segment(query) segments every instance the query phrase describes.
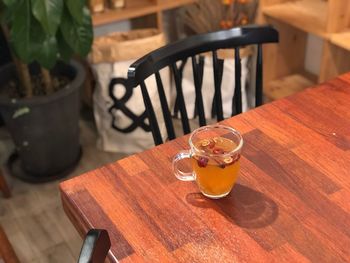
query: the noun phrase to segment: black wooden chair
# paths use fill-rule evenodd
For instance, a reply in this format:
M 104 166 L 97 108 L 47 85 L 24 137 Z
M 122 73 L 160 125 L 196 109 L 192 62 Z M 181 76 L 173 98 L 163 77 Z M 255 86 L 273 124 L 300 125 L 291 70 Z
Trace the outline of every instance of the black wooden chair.
M 84 241 L 80 254 L 78 261 L 78 263 L 102 263 L 104 262 L 111 245 L 108 233 L 106 230 L 96 229 L 91 229 L 87 234 Z
M 130 66 L 128 72 L 128 85 L 130 89 L 140 85 L 147 114 L 154 141 L 156 145 L 163 143 L 161 134 L 152 103 L 145 83 L 145 79 L 154 74 L 157 85 L 163 115 L 166 126 L 168 137 L 170 140 L 175 138 L 174 126 L 159 71 L 165 67 L 170 67 L 174 77 L 176 89 L 176 104 L 180 112 L 184 135 L 191 131 L 182 89 L 181 71 L 175 62 L 184 61 L 191 57 L 192 63 L 196 101 L 195 105 L 198 116 L 200 126 L 206 125 L 206 122 L 203 105 L 202 91 L 203 69 L 203 57 L 197 55 L 207 52 L 212 52 L 215 91 L 214 98 L 217 121 L 224 120 L 223 113 L 221 89 L 221 83 L 224 61 L 218 58 L 217 53 L 218 49 L 235 49 L 235 91 L 232 100 L 232 116 L 242 112 L 241 84 L 241 70 L 240 47 L 248 45 L 257 45 L 256 83 L 255 94 L 255 106 L 261 105 L 263 101 L 262 86 L 263 81 L 262 76 L 262 44 L 278 42 L 278 32 L 270 26 L 250 26 L 238 27 L 227 30 L 193 36 L 158 49 L 150 53 L 139 59 Z

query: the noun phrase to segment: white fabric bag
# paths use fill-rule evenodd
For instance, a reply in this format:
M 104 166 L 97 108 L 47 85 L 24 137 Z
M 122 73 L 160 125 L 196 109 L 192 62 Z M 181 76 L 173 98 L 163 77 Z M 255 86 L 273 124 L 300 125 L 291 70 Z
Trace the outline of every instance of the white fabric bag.
M 126 78 L 127 67 L 134 61 L 124 61 L 122 62 L 117 62 L 113 64 L 109 63 L 101 63 L 92 66 L 97 77 L 98 82 L 93 96 L 94 106 L 94 114 L 99 136 L 97 142 L 98 148 L 105 151 L 131 153 L 139 152 L 154 146 L 152 134 L 139 127 L 128 133 L 124 133 L 117 130 L 112 126 L 113 123 L 121 129 L 127 128 L 135 121 L 129 117 L 118 108 L 113 108 L 114 102 L 109 93 L 108 87 L 110 80 L 114 77 Z M 154 109 L 163 138 L 166 139 L 165 125 L 163 119 L 155 78 L 152 76 L 145 81 L 149 94 L 152 99 Z M 144 113 L 145 109 L 140 87 L 136 87 L 132 90 L 132 94 L 125 104 L 125 105 L 135 116 L 139 116 Z M 170 90 L 170 84 L 169 72 L 166 70 L 160 72 L 164 86 L 165 92 L 168 97 Z M 120 101 L 126 94 L 125 86 L 117 84 L 114 88 L 113 96 Z M 144 119 L 143 122 L 149 124 L 148 119 Z M 169 83 L 168 86 L 164 83 Z
M 235 88 L 235 62 L 233 58 L 225 58 L 223 69 L 223 74 L 221 86 L 224 119 L 231 116 L 232 108 L 232 100 Z M 213 61 L 211 55 L 206 55 L 204 59 L 202 90 L 203 101 L 206 120 L 211 118 L 212 105 L 215 89 L 213 67 Z M 183 70 L 182 87 L 188 116 L 190 119 L 194 119 L 195 105 L 195 92 L 193 76 L 192 65 L 190 59 L 186 64 Z M 241 80 L 242 102 L 242 108 L 243 112 L 248 110 L 247 96 L 245 87 L 248 79 L 248 56 L 241 58 Z
M 102 45 L 96 46 L 91 55 L 92 67 L 97 83 L 93 94 L 94 110 L 94 115 L 98 133 L 97 147 L 105 151 L 115 152 L 132 153 L 139 152 L 154 146 L 154 141 L 150 131 L 147 132 L 142 128 L 150 123 L 147 118 L 139 119 L 139 115 L 145 114 L 145 108 L 140 87 L 136 87 L 131 90 L 127 91 L 123 84 L 114 85 L 113 90 L 109 91 L 109 85 L 112 78 L 121 78 L 121 82 L 126 81 L 128 67 L 137 59 L 150 51 L 155 49 L 165 44 L 164 36 L 146 34 L 148 32 L 138 32 L 138 36 L 146 38 L 139 39 L 135 37 L 130 40 L 127 36 L 117 37 L 117 41 L 127 40 L 115 46 L 116 40 L 112 38 L 103 41 Z M 152 100 L 153 105 L 163 139 L 166 139 L 165 125 L 163 119 L 155 78 L 152 74 L 145 82 L 147 89 Z M 168 69 L 163 69 L 160 73 L 163 83 L 166 95 L 169 96 L 170 90 L 170 78 Z M 126 59 L 128 56 L 133 58 L 121 61 L 115 61 L 119 58 Z M 124 130 L 129 127 L 128 133 Z

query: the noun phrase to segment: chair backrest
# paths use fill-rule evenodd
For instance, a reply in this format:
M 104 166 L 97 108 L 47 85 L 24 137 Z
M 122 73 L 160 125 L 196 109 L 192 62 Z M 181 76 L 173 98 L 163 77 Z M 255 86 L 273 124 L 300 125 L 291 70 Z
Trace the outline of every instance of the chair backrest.
M 191 57 L 196 101 L 196 109 L 198 116 L 200 126 L 206 125 L 206 122 L 203 105 L 202 91 L 203 69 L 203 58 L 196 56 L 202 53 L 211 52 L 213 61 L 214 85 L 215 90 L 214 95 L 215 109 L 218 122 L 224 119 L 223 113 L 221 89 L 221 84 L 224 61 L 218 58 L 217 50 L 222 49 L 230 49 L 234 48 L 235 68 L 235 90 L 233 98 L 232 115 L 238 114 L 242 112 L 241 80 L 241 68 L 240 47 L 248 45 L 257 45 L 257 51 L 255 105 L 258 106 L 262 104 L 263 95 L 262 92 L 262 44 L 278 42 L 278 32 L 270 26 L 250 26 L 238 27 L 227 30 L 193 36 L 168 45 L 158 49 L 146 55 L 139 59 L 130 66 L 128 72 L 128 86 L 133 87 L 140 86 L 154 141 L 156 145 L 163 143 L 162 138 L 152 102 L 144 80 L 153 75 L 155 76 L 160 102 L 169 140 L 176 138 L 171 115 L 160 74 L 160 70 L 166 67 L 169 67 L 174 76 L 176 91 L 176 102 L 180 112 L 183 130 L 184 134 L 191 132 L 182 87 L 182 80 L 181 71 L 176 62 L 181 61 L 185 61 Z
M 96 229 L 91 229 L 87 234 L 84 241 L 80 254 L 78 261 L 78 263 L 102 263 L 104 262 L 111 245 L 110 239 L 107 231 L 106 230 Z

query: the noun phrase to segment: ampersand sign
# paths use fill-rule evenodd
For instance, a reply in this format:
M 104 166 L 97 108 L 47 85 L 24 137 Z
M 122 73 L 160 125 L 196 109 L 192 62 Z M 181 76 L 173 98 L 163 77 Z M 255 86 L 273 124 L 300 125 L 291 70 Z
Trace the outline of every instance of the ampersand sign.
M 150 126 L 145 121 L 147 118 L 146 110 L 139 116 L 133 113 L 126 105 L 129 100 L 133 94 L 133 89 L 128 84 L 127 79 L 123 78 L 114 78 L 110 80 L 109 89 L 109 95 L 113 102 L 113 106 L 109 107 L 108 111 L 112 117 L 111 127 L 116 130 L 123 133 L 128 133 L 133 132 L 136 128 L 141 127 L 145 132 L 150 132 Z M 114 111 L 120 111 L 127 117 L 132 120 L 132 124 L 124 128 L 118 127 L 116 123 L 116 118 L 114 114 L 113 115 Z M 116 87 L 120 88 L 122 85 L 125 89 L 125 94 L 119 99 L 116 97 L 114 92 Z M 142 103 L 144 102 L 139 102 Z

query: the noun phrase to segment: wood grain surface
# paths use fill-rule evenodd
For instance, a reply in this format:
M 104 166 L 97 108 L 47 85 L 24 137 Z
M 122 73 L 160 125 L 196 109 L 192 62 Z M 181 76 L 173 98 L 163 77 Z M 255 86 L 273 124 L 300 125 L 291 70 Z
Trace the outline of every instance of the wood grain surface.
M 60 186 L 62 200 L 66 213 L 82 236 L 91 228 L 104 228 L 108 230 L 112 244 L 109 256 L 109 261 L 130 262 L 350 262 L 350 73 L 319 86 L 260 107 L 222 122 L 242 132 L 245 143 L 241 160 L 241 170 L 238 182 L 229 196 L 219 200 L 210 200 L 200 194 L 195 183 L 178 181 L 173 174 L 171 166 L 172 157 L 180 150 L 187 149 L 187 135 L 147 151 L 137 154 L 64 182 Z

